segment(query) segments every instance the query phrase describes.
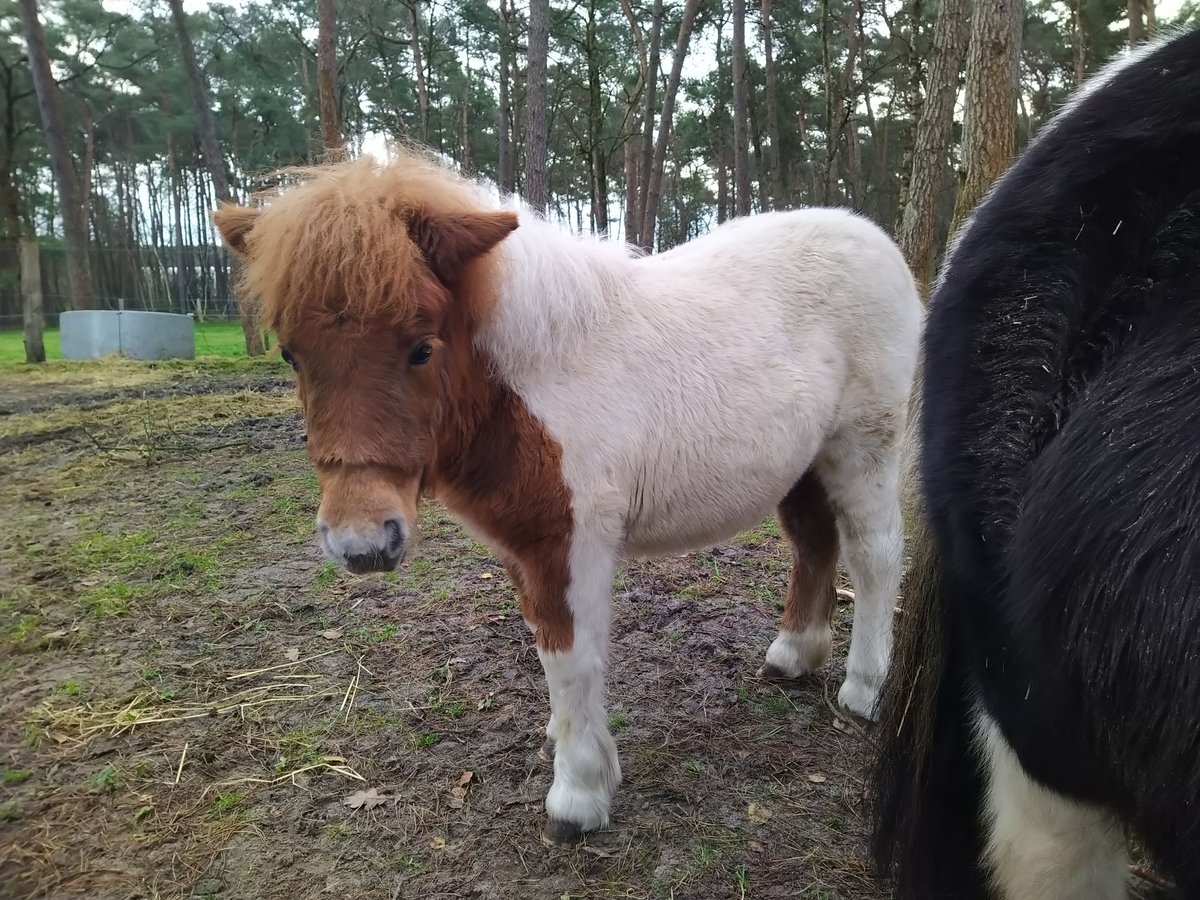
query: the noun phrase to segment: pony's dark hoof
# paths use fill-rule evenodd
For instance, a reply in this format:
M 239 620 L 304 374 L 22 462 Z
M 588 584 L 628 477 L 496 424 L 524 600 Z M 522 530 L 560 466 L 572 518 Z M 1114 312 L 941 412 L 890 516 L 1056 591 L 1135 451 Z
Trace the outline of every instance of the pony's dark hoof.
M 792 681 L 799 677 L 790 675 L 783 670 L 770 663 L 766 663 L 757 670 L 756 676 L 765 680 L 780 681 Z
M 584 833 L 580 826 L 563 820 L 549 819 L 543 829 L 542 834 L 542 842 L 548 846 L 574 846 L 582 841 Z

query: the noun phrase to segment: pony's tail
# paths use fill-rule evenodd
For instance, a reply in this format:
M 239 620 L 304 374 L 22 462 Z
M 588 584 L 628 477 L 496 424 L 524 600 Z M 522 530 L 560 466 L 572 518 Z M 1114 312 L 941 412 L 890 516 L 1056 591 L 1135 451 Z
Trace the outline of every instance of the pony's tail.
M 872 851 L 881 876 L 893 879 L 897 900 L 975 900 L 986 896 L 985 872 L 980 868 L 983 789 L 973 744 L 971 701 L 958 686 L 965 682 L 954 671 L 957 661 L 948 618 L 947 585 L 935 542 L 920 508 L 919 490 L 906 478 L 905 511 L 911 557 L 889 676 L 880 699 L 877 755 L 873 772 L 874 824 Z

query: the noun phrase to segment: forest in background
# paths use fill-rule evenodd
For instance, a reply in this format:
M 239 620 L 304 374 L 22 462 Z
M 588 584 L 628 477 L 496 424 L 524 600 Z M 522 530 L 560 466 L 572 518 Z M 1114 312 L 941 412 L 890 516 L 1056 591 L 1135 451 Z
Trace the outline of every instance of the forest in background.
M 39 242 L 45 313 L 99 306 L 230 314 L 228 261 L 207 218 L 218 197 L 244 199 L 279 167 L 316 161 L 343 139 L 352 152 L 380 152 L 390 137 L 421 142 L 583 233 L 606 234 L 656 251 L 678 244 L 733 216 L 802 205 L 839 204 L 859 210 L 895 233 L 921 282 L 930 280 L 949 232 L 1074 87 L 1117 52 L 1171 24 L 1200 22 L 1200 4 L 1187 0 L 1170 21 L 1159 20 L 1153 0 L 669 0 L 289 0 L 231 5 L 131 0 L 0 0 L 0 326 L 21 323 L 20 245 Z

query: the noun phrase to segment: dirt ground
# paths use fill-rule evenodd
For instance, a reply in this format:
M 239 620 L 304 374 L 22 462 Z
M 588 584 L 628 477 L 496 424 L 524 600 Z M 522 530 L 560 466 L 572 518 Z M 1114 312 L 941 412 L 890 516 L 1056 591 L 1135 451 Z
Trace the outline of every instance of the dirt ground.
M 773 521 L 707 552 L 629 565 L 618 579 L 608 698 L 624 773 L 611 828 L 570 849 L 548 849 L 539 839 L 552 766 L 538 754 L 548 709 L 541 668 L 503 572 L 491 554 L 431 506 L 418 556 L 396 575 L 354 578 L 322 560 L 313 536 L 317 488 L 305 457 L 289 370 L 278 362 L 162 365 L 113 362 L 0 372 L 0 897 L 393 898 L 881 898 L 865 859 L 862 772 L 866 736 L 832 711 L 849 633 L 850 607 L 839 608 L 835 658 L 819 675 L 783 687 L 754 677 L 775 628 L 789 558 Z

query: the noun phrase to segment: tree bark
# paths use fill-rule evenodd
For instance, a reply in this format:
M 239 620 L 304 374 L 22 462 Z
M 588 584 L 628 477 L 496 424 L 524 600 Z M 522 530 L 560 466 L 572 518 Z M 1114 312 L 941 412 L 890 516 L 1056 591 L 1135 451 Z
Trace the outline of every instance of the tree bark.
M 1024 0 L 996 0 L 977 3 L 974 10 L 968 55 L 963 150 L 966 172 L 964 181 L 955 204 L 951 232 L 951 236 L 1007 167 L 1014 156 L 1020 50 L 1024 8 Z
M 52 75 L 46 43 L 35 0 L 19 0 L 19 12 L 29 60 L 29 68 L 55 180 L 58 187 L 66 248 L 70 305 L 76 309 L 91 309 L 95 304 L 89 250 L 86 197 L 81 194 L 79 179 L 68 144 L 59 88 Z
M 646 93 L 643 120 L 642 148 L 638 170 L 640 181 L 635 232 L 626 239 L 631 243 L 645 247 L 647 243 L 652 244 L 653 236 L 644 242 L 643 227 L 648 215 L 647 204 L 654 161 L 654 129 L 657 100 L 657 89 L 660 64 L 664 12 L 663 0 L 655 0 L 653 8 L 647 79 L 644 88 Z
M 207 88 L 195 54 L 195 49 L 188 29 L 181 0 L 169 0 L 172 15 L 180 43 L 181 54 L 187 74 L 197 116 L 201 149 L 218 201 L 232 201 L 233 197 L 227 172 L 217 141 L 215 121 L 213 117 Z M 255 310 L 249 304 L 243 303 L 237 297 L 246 347 L 248 356 L 261 356 L 264 351 L 263 338 Z
M 588 0 L 585 42 L 587 58 L 589 107 L 588 112 L 588 132 L 591 199 L 593 225 L 597 233 L 606 233 L 609 227 L 608 212 L 608 165 L 609 155 L 605 140 L 605 122 L 600 64 L 600 51 L 597 30 L 595 0 Z
M 930 53 L 927 88 L 916 130 L 907 198 L 897 228 L 897 242 L 912 270 L 918 285 L 926 289 L 933 279 L 935 238 L 939 189 L 944 184 L 953 129 L 953 114 L 968 38 L 968 0 L 941 0 Z
M 23 338 L 26 362 L 31 363 L 43 363 L 46 359 L 43 337 L 44 327 L 43 298 L 40 265 L 40 248 L 36 239 L 24 238 L 20 242 L 20 259 L 21 287 L 23 298 Z
M 427 144 L 429 139 L 429 100 L 420 40 L 420 0 L 410 0 L 408 6 L 410 14 L 411 30 L 411 43 L 414 71 L 418 94 L 419 116 L 419 137 L 422 144 Z
M 549 0 L 530 0 L 527 81 L 527 92 L 525 198 L 531 207 L 540 213 L 545 213 L 548 197 L 547 173 L 548 153 L 548 94 L 547 75 L 549 32 Z
M 1142 0 L 1127 0 L 1127 13 L 1129 24 L 1129 42 L 1131 46 L 1141 42 L 1145 36 L 1145 27 L 1143 17 Z
M 337 69 L 336 48 L 336 31 L 337 27 L 336 0 L 318 0 L 318 54 L 317 59 L 318 77 L 319 113 L 323 145 L 327 158 L 338 158 L 344 155 L 344 145 L 338 112 L 336 78 Z
M 646 209 L 640 236 L 640 244 L 645 251 L 653 249 L 661 191 L 667 144 L 673 118 L 673 108 L 681 77 L 684 62 L 698 10 L 698 0 L 686 0 L 680 27 L 678 39 L 671 70 L 665 92 L 646 199 Z
M 736 216 L 748 216 L 751 210 L 748 127 L 749 111 L 748 78 L 745 39 L 745 0 L 732 0 L 732 33 L 733 105 L 734 179 Z
M 499 45 L 498 126 L 498 177 L 500 190 L 506 194 L 511 194 L 515 189 L 512 141 L 511 137 L 512 119 L 512 111 L 509 86 L 511 61 L 510 11 L 509 0 L 499 0 L 499 30 L 498 41 Z
M 772 26 L 771 20 L 772 0 L 761 0 L 762 26 L 764 46 L 765 65 L 767 130 L 769 143 L 768 162 L 770 169 L 770 191 L 772 208 L 779 208 L 784 204 L 787 191 L 782 166 L 782 154 L 778 107 L 778 92 L 774 62 Z

